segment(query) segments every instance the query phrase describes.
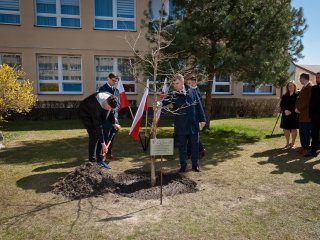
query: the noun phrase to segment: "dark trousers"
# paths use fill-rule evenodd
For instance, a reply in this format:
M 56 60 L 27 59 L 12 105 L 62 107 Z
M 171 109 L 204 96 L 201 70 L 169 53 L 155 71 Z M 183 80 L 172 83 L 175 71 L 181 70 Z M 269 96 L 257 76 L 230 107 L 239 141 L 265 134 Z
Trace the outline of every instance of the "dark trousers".
M 311 146 L 311 153 L 315 154 L 318 148 L 319 144 L 319 136 L 320 124 L 320 120 L 313 120 L 312 123 L 311 135 L 312 139 Z
M 199 134 L 192 134 L 188 135 L 175 135 L 175 136 L 177 139 L 179 151 L 179 156 L 180 164 L 183 168 L 184 167 L 187 165 L 187 142 L 190 141 L 191 156 L 192 164 L 193 167 L 197 167 L 199 164 Z
M 188 139 L 187 146 L 187 156 L 191 156 L 191 144 L 189 140 Z M 200 140 L 199 138 L 199 153 L 203 151 L 204 151 L 204 149 L 203 145 Z
M 89 152 L 88 158 L 90 162 L 92 162 L 101 161 L 103 158 L 101 150 L 101 143 L 94 129 L 92 128 L 86 128 L 86 129 L 88 133 L 89 137 L 88 154 Z
M 311 123 L 302 122 L 304 123 L 299 123 L 299 132 L 301 145 L 303 148 L 304 149 L 309 149 L 310 144 L 311 130 Z
M 107 145 L 110 140 L 111 140 L 111 142 L 109 146 L 107 154 L 112 155 L 112 150 L 114 139 L 116 134 L 116 130 L 112 127 L 111 128 L 109 127 L 105 127 L 104 125 L 104 138 L 106 142 Z
M 103 158 L 101 148 L 102 150 L 101 143 L 93 125 L 92 120 L 89 118 L 82 118 L 80 117 L 86 129 L 89 136 L 88 153 L 88 160 L 91 162 L 101 161 Z

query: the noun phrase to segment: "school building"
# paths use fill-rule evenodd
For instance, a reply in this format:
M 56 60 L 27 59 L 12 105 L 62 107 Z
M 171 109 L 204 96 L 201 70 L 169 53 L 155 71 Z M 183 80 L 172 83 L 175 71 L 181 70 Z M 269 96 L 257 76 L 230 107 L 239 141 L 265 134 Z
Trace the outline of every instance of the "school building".
M 136 39 L 140 33 L 141 37 L 136 47 L 141 51 L 146 51 L 148 45 L 144 35 L 146 30 L 142 28 L 141 22 L 145 16 L 144 12 L 151 10 L 155 14 L 160 7 L 159 0 L 26 0 L 0 0 L 0 63 L 6 63 L 10 65 L 21 65 L 27 74 L 27 78 L 34 82 L 34 90 L 38 97 L 39 101 L 79 101 L 96 91 L 100 86 L 106 82 L 106 76 L 111 72 L 117 72 L 122 80 L 129 100 L 140 102 L 144 87 L 136 82 L 130 72 L 129 58 L 134 55 L 125 39 Z M 270 84 L 257 86 L 244 82 L 234 82 L 231 76 L 215 77 L 212 90 L 213 98 L 246 98 L 279 99 L 281 91 Z M 166 2 L 166 11 L 170 13 L 172 9 L 171 1 Z

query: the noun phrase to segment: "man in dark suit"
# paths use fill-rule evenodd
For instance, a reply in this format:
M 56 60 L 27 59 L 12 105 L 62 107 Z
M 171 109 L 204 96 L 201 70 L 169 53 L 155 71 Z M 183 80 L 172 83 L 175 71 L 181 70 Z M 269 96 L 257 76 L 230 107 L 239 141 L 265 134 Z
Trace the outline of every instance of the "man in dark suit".
M 199 100 L 200 102 L 202 99 L 202 95 L 197 85 L 197 79 L 193 76 L 192 76 L 187 79 L 187 83 L 188 87 L 193 89 L 197 92 Z M 201 160 L 205 155 L 206 151 L 201 142 L 199 138 L 199 159 Z M 188 141 L 187 148 L 187 155 L 189 159 L 191 156 L 191 146 L 190 141 Z
M 309 153 L 306 156 L 314 157 L 317 156 L 317 151 L 319 143 L 319 139 L 320 121 L 320 73 L 319 71 L 316 75 L 316 85 L 312 86 L 311 93 L 309 108 L 309 115 L 311 119 L 311 134 L 312 140 L 311 145 L 311 149 Z
M 180 167 L 180 172 L 185 172 L 187 165 L 187 141 L 190 140 L 191 146 L 191 153 L 192 167 L 193 171 L 200 172 L 199 163 L 199 122 L 202 128 L 204 127 L 206 122 L 204 111 L 201 102 L 198 97 L 196 90 L 189 88 L 184 85 L 184 79 L 182 75 L 178 73 L 174 80 L 174 87 L 175 91 L 167 96 L 162 102 L 163 106 L 167 105 L 172 104 L 172 109 L 168 110 L 173 113 L 174 117 L 174 132 L 177 139 L 179 151 Z
M 116 108 L 114 108 L 113 113 L 114 114 L 116 123 L 118 123 L 118 112 L 120 104 L 119 90 L 115 87 L 118 81 L 119 77 L 114 73 L 110 73 L 108 76 L 107 83 L 102 86 L 99 88 L 99 92 L 106 92 L 111 94 L 117 97 L 118 101 L 118 104 Z M 108 159 L 113 160 L 114 158 L 112 151 L 113 144 L 116 132 L 116 131 L 117 130 L 112 127 L 112 123 L 110 121 L 106 121 L 103 125 L 104 131 L 105 136 L 104 137 L 107 141 L 111 140 L 111 143 L 108 149 L 108 151 L 106 157 Z
M 115 119 L 112 111 L 117 105 L 117 98 L 109 93 L 94 93 L 85 99 L 80 103 L 79 110 L 79 117 L 82 121 L 88 133 L 89 137 L 89 142 L 88 151 L 89 155 L 88 158 L 90 162 L 95 162 L 97 161 L 100 166 L 110 169 L 110 167 L 103 161 L 103 157 L 106 153 L 108 149 L 107 148 L 106 141 L 107 141 L 104 137 L 103 127 L 103 123 L 107 120 L 114 126 L 112 127 L 118 128 L 119 126 L 115 123 Z

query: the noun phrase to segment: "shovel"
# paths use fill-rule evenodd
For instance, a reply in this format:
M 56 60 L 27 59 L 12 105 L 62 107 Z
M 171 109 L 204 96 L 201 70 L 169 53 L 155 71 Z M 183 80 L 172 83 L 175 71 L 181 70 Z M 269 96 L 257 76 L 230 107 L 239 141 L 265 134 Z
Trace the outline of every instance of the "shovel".
M 108 149 L 115 135 L 118 130 L 117 130 L 114 132 L 113 133 L 110 138 L 106 146 L 107 147 L 107 151 L 105 152 L 108 152 Z M 105 162 L 106 158 L 106 153 L 104 153 L 103 155 L 103 159 Z

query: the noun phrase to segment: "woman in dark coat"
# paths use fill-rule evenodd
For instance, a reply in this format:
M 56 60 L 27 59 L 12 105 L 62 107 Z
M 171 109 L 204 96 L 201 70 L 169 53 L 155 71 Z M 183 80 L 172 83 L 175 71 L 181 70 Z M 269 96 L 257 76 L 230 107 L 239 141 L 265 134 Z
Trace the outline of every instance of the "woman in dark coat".
M 299 128 L 297 119 L 297 115 L 295 111 L 295 106 L 298 94 L 296 85 L 294 81 L 289 81 L 286 86 L 286 92 L 282 97 L 280 104 L 280 105 L 282 112 L 282 116 L 280 126 L 284 131 L 284 135 L 286 139 L 286 144 L 285 148 L 287 149 L 294 148 L 294 146 L 297 134 L 297 129 Z M 289 143 L 290 141 L 290 134 L 291 136 L 291 143 Z

